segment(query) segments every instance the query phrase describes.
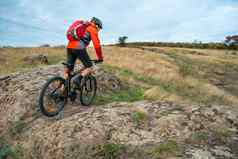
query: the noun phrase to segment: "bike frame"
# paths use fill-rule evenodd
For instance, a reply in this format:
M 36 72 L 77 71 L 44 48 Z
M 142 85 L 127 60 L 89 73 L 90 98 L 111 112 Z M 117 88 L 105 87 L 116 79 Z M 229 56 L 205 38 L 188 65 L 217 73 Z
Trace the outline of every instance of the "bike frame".
M 72 77 L 71 72 L 67 80 L 67 86 L 66 84 L 67 90 L 67 98 L 68 100 L 68 96 L 71 89 L 71 80 L 73 76 Z
M 69 73 L 68 78 L 66 81 L 67 83 L 66 88 L 67 86 L 67 91 L 66 94 L 67 92 L 67 97 L 66 102 L 67 102 L 69 95 L 70 90 L 71 92 L 71 80 L 75 75 L 80 74 L 81 74 L 81 73 L 85 68 L 81 69 L 79 71 L 75 72 L 73 71 Z M 97 60 L 90 60 L 94 63 L 92 64 L 95 65 Z M 67 66 L 67 64 L 63 63 L 63 65 Z M 90 72 L 89 76 L 91 74 Z
M 71 90 L 71 80 L 74 76 L 78 74 L 79 73 L 72 73 L 74 74 L 70 73 L 67 80 L 66 79 L 67 85 L 66 83 L 67 91 L 67 100 L 68 98 L 69 93 Z

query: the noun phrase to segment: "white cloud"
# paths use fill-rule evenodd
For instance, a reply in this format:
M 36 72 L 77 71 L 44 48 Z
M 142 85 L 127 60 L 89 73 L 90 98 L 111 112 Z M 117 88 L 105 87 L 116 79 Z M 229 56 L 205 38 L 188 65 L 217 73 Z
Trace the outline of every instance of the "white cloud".
M 235 20 L 238 19 L 238 7 L 230 6 L 221 6 L 219 7 L 218 7 L 213 10 L 208 11 L 206 16 L 202 16 L 199 18 L 188 21 L 181 22 L 174 30 L 172 34 L 168 40 L 171 41 L 191 41 L 197 39 L 197 40 L 210 41 L 221 41 L 225 39 L 223 38 L 229 34 L 235 33 L 233 34 L 238 33 L 238 21 Z
M 40 37 L 39 39 L 47 41 L 61 41 L 61 43 L 65 43 L 65 30 L 72 21 L 79 18 L 88 19 L 93 16 L 97 16 L 104 20 L 104 28 L 101 34 L 103 42 L 115 42 L 120 35 L 127 35 L 130 41 L 141 41 L 145 40 L 158 41 L 192 41 L 195 39 L 205 41 L 221 41 L 228 34 L 233 34 L 238 33 L 238 21 L 236 20 L 238 15 L 238 2 L 230 0 L 223 1 L 221 0 L 175 0 L 171 1 L 157 0 L 128 0 L 123 2 L 119 1 L 103 0 L 99 1 L 73 0 L 50 0 L 41 0 L 39 1 L 25 0 L 18 1 L 18 3 L 13 0 L 9 0 L 8 2 L 0 2 L 0 17 L 4 17 L 19 22 L 43 28 L 49 31 L 47 32 L 32 30 L 28 28 L 29 35 L 28 40 L 34 42 L 31 37 Z M 8 28 L 13 31 L 24 31 L 20 25 L 18 29 L 10 27 L 17 27 L 17 25 L 10 25 L 9 23 Z M 0 21 L 0 29 L 7 26 Z M 11 12 L 7 12 L 10 8 Z

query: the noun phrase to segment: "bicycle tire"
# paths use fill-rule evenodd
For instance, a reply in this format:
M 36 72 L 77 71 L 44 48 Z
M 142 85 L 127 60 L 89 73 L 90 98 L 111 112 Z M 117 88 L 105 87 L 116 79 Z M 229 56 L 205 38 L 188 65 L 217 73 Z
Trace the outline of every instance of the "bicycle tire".
M 80 91 L 80 101 L 82 106 L 89 106 L 93 101 L 96 95 L 97 87 L 97 82 L 95 77 L 91 75 L 87 76 L 82 78 L 84 79 L 81 80 Z M 92 95 L 89 101 L 85 101 L 85 99 L 83 98 L 85 98 L 84 94 L 87 88 L 87 83 L 88 85 L 87 81 L 88 83 L 89 81 L 91 86 L 89 87 L 93 87 L 91 89 Z
M 46 92 L 50 85 L 51 84 L 55 81 L 60 81 L 60 86 L 61 84 L 65 85 L 65 79 L 59 76 L 56 76 L 51 78 L 43 85 L 43 89 L 42 87 L 39 98 L 39 107 L 42 114 L 48 117 L 52 117 L 58 115 L 63 109 L 67 101 L 67 97 L 63 97 L 62 104 L 61 102 L 60 107 L 56 106 L 57 107 L 57 111 L 53 112 L 46 111 L 48 110 L 45 108 L 44 97 L 46 97 L 47 93 L 46 95 L 47 92 Z M 58 87 L 57 89 L 59 89 Z M 66 86 L 65 87 L 66 89 Z

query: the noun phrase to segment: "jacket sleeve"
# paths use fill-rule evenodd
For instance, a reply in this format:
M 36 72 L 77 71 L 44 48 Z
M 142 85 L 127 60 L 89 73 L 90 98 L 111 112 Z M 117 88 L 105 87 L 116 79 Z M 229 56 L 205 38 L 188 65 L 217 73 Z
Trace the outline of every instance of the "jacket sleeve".
M 90 32 L 91 39 L 93 43 L 96 53 L 98 59 L 103 59 L 102 51 L 101 47 L 100 42 L 97 31 L 92 31 L 94 32 Z

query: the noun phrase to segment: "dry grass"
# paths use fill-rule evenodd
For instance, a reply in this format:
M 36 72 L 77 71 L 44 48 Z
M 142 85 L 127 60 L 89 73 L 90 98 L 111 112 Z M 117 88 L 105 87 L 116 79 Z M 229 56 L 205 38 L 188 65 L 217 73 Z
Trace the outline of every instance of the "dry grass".
M 145 98 L 156 100 L 170 100 L 178 102 L 183 102 L 207 104 L 216 103 L 221 104 L 234 105 L 238 104 L 238 78 L 237 74 L 238 72 L 238 51 L 194 49 L 159 47 L 144 47 L 144 49 L 136 48 L 131 48 L 111 46 L 105 46 L 103 50 L 105 58 L 105 65 L 111 67 L 112 69 L 117 68 L 115 72 L 119 71 L 120 77 L 130 83 L 138 84 L 149 91 L 145 91 Z M 48 56 L 50 64 L 54 64 L 66 59 L 66 50 L 63 48 L 13 48 L 9 49 L 5 48 L 0 50 L 1 59 L 0 60 L 0 74 L 4 74 L 19 71 L 25 68 L 29 68 L 36 67 L 24 63 L 23 58 L 28 55 L 41 54 Z M 89 52 L 92 58 L 95 58 L 94 50 L 89 47 Z
M 159 52 L 155 52 L 133 48 L 107 47 L 104 49 L 106 60 L 105 59 L 106 64 L 118 67 L 122 69 L 127 69 L 140 75 L 157 80 L 158 82 L 153 84 L 149 90 L 145 95 L 151 97 L 152 99 L 169 100 L 179 102 L 184 101 L 193 103 L 206 104 L 214 103 L 212 104 L 221 104 L 236 105 L 238 102 L 238 89 L 237 94 L 231 93 L 229 89 L 225 89 L 217 86 L 214 83 L 210 82 L 211 79 L 222 80 L 221 78 L 216 76 L 216 72 L 223 71 L 221 72 L 227 71 L 229 66 L 233 64 L 234 68 L 229 70 L 238 72 L 237 67 L 238 56 L 226 52 L 230 52 L 232 51 L 220 50 L 177 49 L 175 48 L 159 48 Z M 223 76 L 223 78 L 229 78 L 229 76 Z M 235 80 L 229 82 L 235 82 L 236 78 Z
M 2 61 L 0 59 L 0 75 L 14 72 L 23 70 L 25 69 L 34 68 L 37 66 L 28 64 L 23 60 L 24 57 L 29 56 L 40 54 L 45 55 L 47 56 L 50 64 L 54 64 L 60 61 L 60 60 L 64 60 L 66 58 L 65 49 L 61 48 L 1 48 L 0 51 L 0 56 L 4 58 L 6 60 Z
M 128 69 L 140 74 L 150 77 L 159 77 L 164 79 L 168 79 L 172 76 L 176 76 L 177 74 L 178 67 L 172 63 L 169 62 L 163 59 L 163 55 L 145 51 L 137 49 L 129 48 L 109 47 L 111 48 L 106 48 L 104 49 L 105 55 L 105 62 L 110 65 Z

